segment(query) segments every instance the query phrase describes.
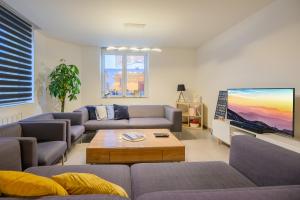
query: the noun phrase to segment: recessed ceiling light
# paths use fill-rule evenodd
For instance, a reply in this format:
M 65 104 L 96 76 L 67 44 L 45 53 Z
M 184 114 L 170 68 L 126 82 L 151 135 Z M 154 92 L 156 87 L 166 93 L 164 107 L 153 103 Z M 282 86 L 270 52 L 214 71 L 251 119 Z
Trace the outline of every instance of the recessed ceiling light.
M 117 50 L 118 48 L 111 46 L 110 46 L 105 49 L 109 50 Z
M 150 51 L 152 49 L 148 48 L 142 48 L 141 51 Z
M 162 50 L 158 48 L 152 48 L 151 51 L 158 52 L 162 52 Z
M 128 49 L 128 47 L 125 47 L 123 46 L 118 48 L 119 51 L 123 51 Z
M 137 29 L 145 28 L 146 24 L 140 23 L 124 23 L 124 26 L 127 28 L 139 28 Z

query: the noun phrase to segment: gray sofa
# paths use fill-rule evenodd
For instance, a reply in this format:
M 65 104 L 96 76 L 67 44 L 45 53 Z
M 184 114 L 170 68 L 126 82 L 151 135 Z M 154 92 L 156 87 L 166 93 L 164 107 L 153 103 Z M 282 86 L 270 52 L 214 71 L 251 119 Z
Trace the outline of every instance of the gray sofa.
M 9 124 L 0 126 L 0 139 L 8 139 L 15 138 L 19 143 L 22 154 L 21 158 L 22 162 L 22 169 L 38 165 L 49 165 L 54 164 L 64 157 L 67 148 L 66 137 L 66 123 L 62 121 L 55 122 L 22 122 Z M 14 155 L 17 154 L 12 151 L 11 154 L 3 154 L 3 150 L 1 159 L 6 159 L 4 155 Z M 8 145 L 6 151 L 9 147 Z M 9 159 L 10 157 L 6 158 Z
M 129 119 L 115 120 L 89 120 L 89 116 L 88 111 L 86 107 L 81 107 L 73 112 L 82 112 L 83 122 L 86 131 L 95 131 L 101 129 L 130 129 L 134 128 L 138 129 L 153 128 L 165 128 L 169 129 L 174 132 L 181 132 L 182 126 L 181 127 L 182 117 L 182 113 L 180 110 L 167 105 L 129 105 L 128 107 Z
M 21 121 L 24 122 L 36 122 L 49 123 L 50 127 L 52 122 L 62 121 L 66 122 L 66 129 L 65 127 L 66 135 L 66 139 L 69 150 L 71 148 L 71 144 L 75 143 L 78 139 L 80 139 L 83 134 L 85 131 L 85 129 L 83 125 L 82 116 L 80 113 L 73 113 L 75 112 L 70 113 L 66 112 L 67 113 L 46 113 L 37 115 L 25 119 Z
M 249 136 L 235 136 L 232 141 L 229 164 L 222 162 L 169 163 L 159 163 L 135 164 L 130 167 L 125 165 L 95 165 L 73 166 L 56 166 L 34 167 L 28 169 L 25 171 L 49 177 L 53 175 L 65 172 L 83 172 L 92 173 L 118 184 L 126 190 L 131 199 L 138 200 L 238 200 L 242 199 L 261 200 L 299 200 L 300 196 L 300 154 L 285 149 Z M 57 197 L 44 197 L 36 199 L 67 199 L 71 200 L 88 199 L 95 199 L 118 200 L 125 199 L 116 196 L 104 195 L 81 195 L 77 196 Z M 8 149 L 11 144 L 4 142 Z M 0 160 L 0 170 L 3 164 Z M 18 199 L 16 198 L 3 198 L 6 199 Z

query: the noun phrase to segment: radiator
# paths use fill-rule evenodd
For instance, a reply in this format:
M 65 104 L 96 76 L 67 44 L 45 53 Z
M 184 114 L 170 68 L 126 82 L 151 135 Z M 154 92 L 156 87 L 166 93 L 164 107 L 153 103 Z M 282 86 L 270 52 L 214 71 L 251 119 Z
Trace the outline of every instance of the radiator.
M 20 120 L 22 120 L 22 113 L 20 112 L 21 113 L 17 113 L 12 115 L 8 115 L 3 117 L 1 115 L 0 121 L 0 125 L 4 125 L 10 123 L 16 122 Z

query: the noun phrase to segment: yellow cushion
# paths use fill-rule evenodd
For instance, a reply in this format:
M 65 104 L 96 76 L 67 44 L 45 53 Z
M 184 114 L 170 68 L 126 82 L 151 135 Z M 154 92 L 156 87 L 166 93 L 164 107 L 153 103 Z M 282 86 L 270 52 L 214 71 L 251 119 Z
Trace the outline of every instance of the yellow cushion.
M 54 181 L 52 179 L 32 174 L 24 172 L 12 171 L 0 171 L 0 190 L 2 194 L 7 196 L 26 197 L 31 197 L 51 195 L 55 195 L 64 196 L 68 195 L 67 191 L 60 185 Z
M 107 194 L 116 195 L 127 198 L 128 196 L 125 190 L 121 187 L 120 186 L 105 180 L 93 174 L 85 173 L 65 173 L 63 174 L 57 175 L 52 177 L 53 181 L 54 180 L 67 190 L 67 191 L 70 195 L 91 194 Z

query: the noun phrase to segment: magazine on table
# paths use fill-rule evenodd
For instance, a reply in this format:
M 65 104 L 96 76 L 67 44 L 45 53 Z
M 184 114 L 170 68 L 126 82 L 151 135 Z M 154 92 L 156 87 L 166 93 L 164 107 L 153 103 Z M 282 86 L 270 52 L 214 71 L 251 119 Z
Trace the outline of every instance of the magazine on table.
M 130 132 L 122 134 L 122 138 L 125 140 L 136 142 L 137 141 L 141 141 L 145 139 L 144 135 L 139 133 L 133 132 Z

